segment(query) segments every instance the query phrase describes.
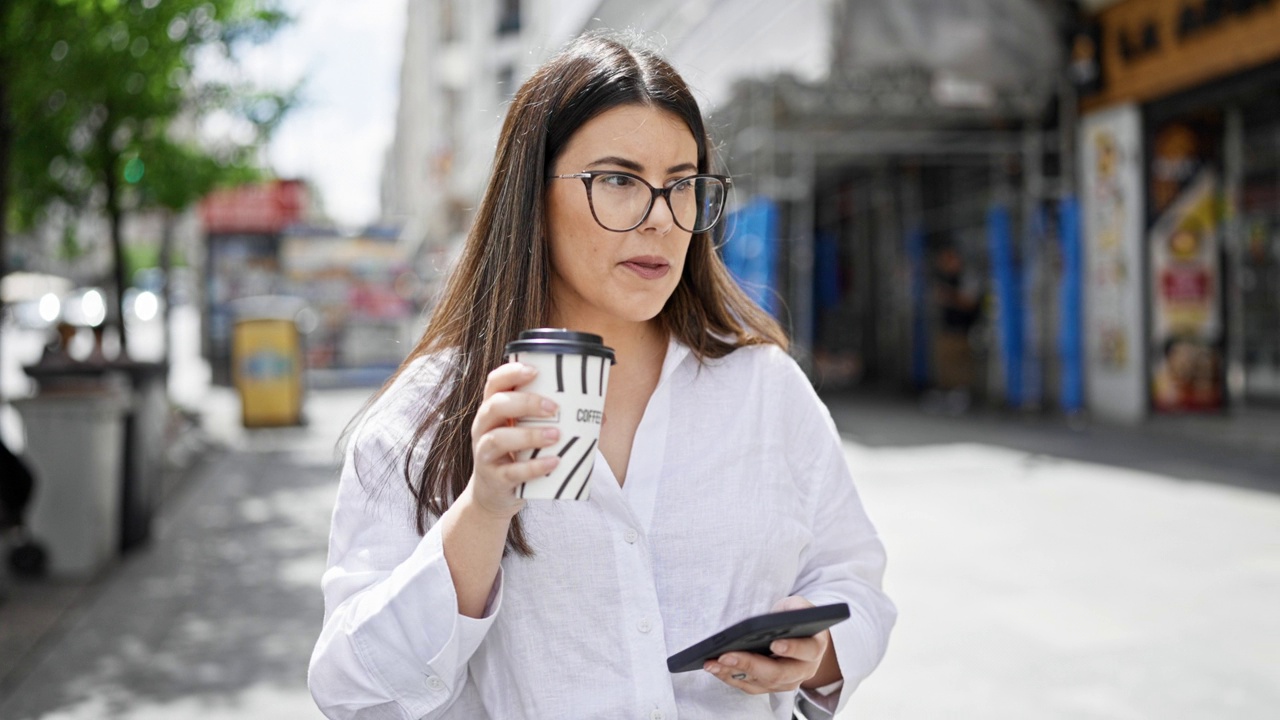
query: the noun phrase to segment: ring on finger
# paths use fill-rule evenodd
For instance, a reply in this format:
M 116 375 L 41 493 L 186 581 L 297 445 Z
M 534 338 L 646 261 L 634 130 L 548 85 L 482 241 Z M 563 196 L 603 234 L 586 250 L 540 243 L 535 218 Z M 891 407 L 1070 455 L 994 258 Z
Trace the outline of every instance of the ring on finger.
M 743 681 L 747 679 L 748 675 L 744 672 L 739 672 L 731 675 L 731 678 L 738 681 Z

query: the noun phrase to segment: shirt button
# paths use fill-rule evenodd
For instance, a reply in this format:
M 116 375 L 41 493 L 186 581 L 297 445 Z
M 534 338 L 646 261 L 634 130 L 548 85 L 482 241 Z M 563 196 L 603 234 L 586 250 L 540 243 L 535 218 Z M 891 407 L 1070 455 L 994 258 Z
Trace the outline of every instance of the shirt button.
M 444 682 L 437 677 L 432 676 L 427 681 L 428 688 L 435 692 L 443 691 L 445 687 Z
M 651 631 L 652 625 L 650 621 L 646 618 L 640 620 L 637 624 L 637 629 L 642 633 L 647 633 Z
M 651 712 L 650 717 L 651 720 L 663 720 L 665 714 L 660 710 L 656 709 Z
M 637 531 L 633 529 L 628 529 L 624 536 L 626 543 L 634 544 L 638 539 L 639 535 Z

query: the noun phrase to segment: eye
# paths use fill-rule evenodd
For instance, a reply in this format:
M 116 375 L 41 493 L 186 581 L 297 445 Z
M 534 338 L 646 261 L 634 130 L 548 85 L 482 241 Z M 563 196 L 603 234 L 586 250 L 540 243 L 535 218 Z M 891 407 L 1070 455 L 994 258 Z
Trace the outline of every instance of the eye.
M 676 195 L 687 194 L 693 190 L 696 180 L 695 176 L 676 181 L 672 186 L 671 184 L 671 194 Z
M 618 174 L 601 175 L 597 179 L 598 182 L 610 188 L 615 188 L 620 189 L 632 187 L 636 184 L 635 179 L 626 175 Z

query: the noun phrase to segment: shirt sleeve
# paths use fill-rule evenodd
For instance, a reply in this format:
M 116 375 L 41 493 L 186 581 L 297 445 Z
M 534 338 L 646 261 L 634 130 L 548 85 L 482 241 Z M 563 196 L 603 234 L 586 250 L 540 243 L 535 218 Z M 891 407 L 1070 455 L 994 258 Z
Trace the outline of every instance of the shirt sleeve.
M 806 700 L 833 715 L 841 710 L 859 684 L 877 667 L 884 654 L 898 611 L 881 588 L 886 562 L 885 549 L 858 496 L 834 421 L 797 367 L 801 386 L 788 392 L 793 401 L 792 426 L 793 463 L 801 488 L 807 488 L 813 538 L 801 559 L 801 569 L 792 594 L 802 596 L 816 605 L 844 602 L 849 606 L 851 617 L 831 628 L 831 637 L 844 683 L 826 695 L 802 690 Z
M 309 663 L 308 682 L 313 698 L 328 718 L 410 719 L 439 717 L 458 699 L 467 680 L 467 664 L 485 636 L 502 604 L 502 572 L 496 579 L 482 618 L 475 619 L 460 615 L 451 574 L 443 553 L 442 536 L 438 523 L 420 538 L 413 524 L 413 499 L 403 479 L 403 453 L 398 451 L 392 427 L 407 427 L 404 423 L 367 422 L 358 429 L 346 454 L 331 526 L 328 567 L 321 581 L 326 606 L 323 627 Z

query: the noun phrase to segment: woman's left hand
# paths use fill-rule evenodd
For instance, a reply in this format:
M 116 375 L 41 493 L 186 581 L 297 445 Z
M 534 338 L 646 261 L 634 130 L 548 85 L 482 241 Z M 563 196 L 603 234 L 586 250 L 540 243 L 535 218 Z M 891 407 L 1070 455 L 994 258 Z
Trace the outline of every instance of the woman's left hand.
M 817 673 L 830 644 L 830 632 L 826 630 L 812 637 L 780 639 L 773 642 L 769 648 L 775 657 L 745 652 L 730 652 L 704 664 L 704 669 L 725 683 L 750 694 L 759 694 L 794 691 Z M 771 611 L 793 610 L 814 607 L 812 603 L 800 596 L 791 596 L 779 601 Z

